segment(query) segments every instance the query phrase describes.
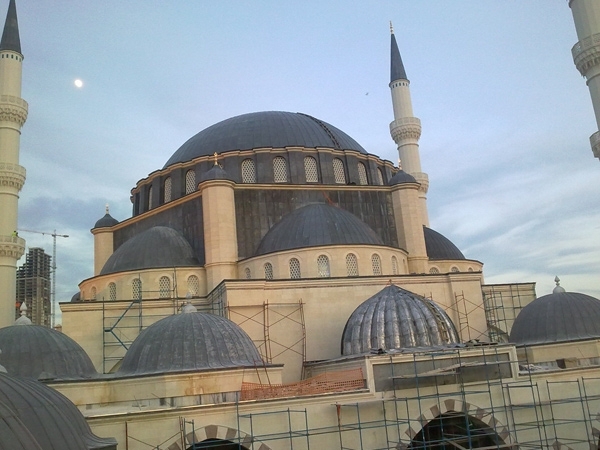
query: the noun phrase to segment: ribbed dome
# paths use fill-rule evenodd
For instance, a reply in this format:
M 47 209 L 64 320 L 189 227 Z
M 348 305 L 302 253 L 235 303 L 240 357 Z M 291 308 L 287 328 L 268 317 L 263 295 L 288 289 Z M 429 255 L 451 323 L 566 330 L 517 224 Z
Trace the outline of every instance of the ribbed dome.
M 201 176 L 200 181 L 201 182 L 212 180 L 217 180 L 221 179 L 228 180 L 232 180 L 231 176 L 221 167 L 218 165 L 214 165 L 211 169 L 206 172 Z
M 357 244 L 376 245 L 383 245 L 382 241 L 375 231 L 353 214 L 343 209 L 325 204 L 313 204 L 299 208 L 283 217 L 279 222 L 275 224 L 263 238 L 255 254 L 259 255 L 292 249 L 329 245 Z
M 427 347 L 445 345 L 459 342 L 459 336 L 451 320 L 442 308 L 438 306 L 435 302 L 407 291 L 394 285 L 390 285 L 361 304 L 352 314 L 347 322 L 343 333 L 341 347 L 342 355 L 352 355 L 370 352 L 372 348 L 385 350 L 418 347 Z
M 37 381 L 18 379 L 0 372 L 0 405 L 7 407 L 0 410 L 0 414 L 8 414 L 13 413 L 28 430 L 32 437 L 42 449 L 84 450 L 117 449 L 117 442 L 111 438 L 100 438 L 94 435 L 81 413 L 73 403 L 57 391 Z M 11 446 L 4 447 L 0 448 L 15 448 Z M 25 447 L 35 449 L 35 446 Z
M 25 325 L 23 326 L 9 326 L 0 329 L 0 362 L 6 369 L 9 374 L 14 376 L 37 379 L 41 378 L 61 380 L 91 378 L 98 375 L 89 357 L 80 345 L 65 334 L 49 328 L 37 325 Z
M 356 141 L 339 129 L 325 122 L 305 114 L 276 111 L 268 111 L 245 114 L 224 120 L 205 129 L 191 138 L 180 147 L 166 163 L 164 167 L 180 162 L 186 162 L 201 156 L 211 155 L 215 152 L 220 153 L 236 150 L 248 150 L 258 148 L 279 148 L 294 146 L 311 148 L 322 147 L 344 150 L 354 150 L 363 153 L 367 153 Z
M 462 253 L 451 241 L 441 234 L 425 226 L 423 227 L 427 256 L 433 260 L 462 260 L 466 259 Z
M 161 226 L 157 226 L 143 232 L 131 238 L 118 248 L 108 259 L 101 271 L 101 275 L 112 273 L 153 268 L 199 266 L 198 261 L 191 246 L 181 234 L 172 228 Z
M 574 341 L 593 338 L 600 338 L 600 300 L 584 294 L 569 292 L 557 292 L 540 297 L 524 307 L 515 320 L 510 335 L 510 343 L 526 345 Z
M 42 450 L 38 443 L 22 421 L 13 411 L 1 402 L 0 403 L 0 449 L 21 450 Z
M 223 317 L 211 314 L 185 311 L 183 313 L 165 318 L 143 330 L 130 347 L 123 360 L 118 374 L 123 375 L 162 373 L 242 367 L 252 367 L 263 364 L 260 354 L 249 336 L 235 323 Z

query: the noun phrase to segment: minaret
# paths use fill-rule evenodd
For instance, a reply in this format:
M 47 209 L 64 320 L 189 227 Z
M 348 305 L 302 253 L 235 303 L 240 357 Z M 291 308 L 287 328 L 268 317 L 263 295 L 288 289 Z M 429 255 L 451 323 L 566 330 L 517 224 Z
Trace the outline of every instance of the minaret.
M 16 266 L 25 249 L 25 241 L 17 235 L 18 195 L 25 181 L 25 168 L 19 165 L 20 131 L 27 117 L 28 105 L 21 97 L 22 59 L 15 1 L 10 0 L 6 21 L 0 42 L 0 327 L 11 325 L 14 321 L 16 289 Z
M 389 85 L 391 90 L 394 120 L 390 125 L 390 132 L 397 145 L 400 159 L 404 171 L 413 176 L 420 185 L 419 194 L 419 207 L 422 225 L 429 226 L 426 199 L 429 183 L 427 174 L 422 172 L 421 168 L 418 143 L 421 133 L 421 124 L 419 119 L 413 116 L 411 97 L 409 87 L 410 83 L 407 77 L 396 41 L 393 29 L 390 22 L 391 38 L 391 80 Z
M 594 109 L 598 128 L 600 130 L 600 3 L 598 0 L 570 0 L 569 5 L 572 11 L 577 34 L 579 40 L 572 49 L 572 53 L 575 65 L 581 74 L 586 78 Z M 600 131 L 598 131 L 590 136 L 590 140 L 594 156 L 600 159 Z

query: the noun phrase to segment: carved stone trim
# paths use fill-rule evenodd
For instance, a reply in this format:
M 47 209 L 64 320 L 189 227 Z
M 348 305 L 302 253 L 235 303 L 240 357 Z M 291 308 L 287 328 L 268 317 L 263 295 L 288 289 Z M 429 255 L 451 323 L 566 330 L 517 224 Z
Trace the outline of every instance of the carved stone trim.
M 393 140 L 398 143 L 398 140 L 411 139 L 418 140 L 421 135 L 421 123 L 419 119 L 415 117 L 406 117 L 394 121 L 390 123 L 390 130 Z
M 593 153 L 595 157 L 600 159 L 600 131 L 596 132 L 590 136 L 590 141 Z
M 27 118 L 28 114 L 27 104 L 25 102 L 25 106 L 9 102 L 5 102 L 0 99 L 0 121 L 4 121 L 13 122 L 18 124 L 20 128 L 25 122 Z
M 20 191 L 23 186 L 25 182 L 26 174 L 26 169 L 22 166 L 15 164 L 4 163 L 0 163 L 0 186 L 7 186 L 12 187 Z
M 594 66 L 600 64 L 600 33 L 597 33 L 586 38 L 578 42 L 572 49 L 572 54 L 574 62 L 583 77 L 589 69 Z
M 25 249 L 25 240 L 19 237 L 15 236 L 4 236 L 0 235 L 0 257 L 11 257 L 17 260 L 23 256 Z

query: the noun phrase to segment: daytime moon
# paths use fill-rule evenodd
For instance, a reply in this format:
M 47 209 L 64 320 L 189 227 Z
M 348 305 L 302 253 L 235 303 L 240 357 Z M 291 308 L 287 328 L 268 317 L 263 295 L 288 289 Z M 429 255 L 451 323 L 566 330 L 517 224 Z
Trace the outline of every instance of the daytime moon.
M 77 79 L 74 81 L 74 85 L 78 88 L 81 88 L 83 85 L 83 81 L 81 79 Z

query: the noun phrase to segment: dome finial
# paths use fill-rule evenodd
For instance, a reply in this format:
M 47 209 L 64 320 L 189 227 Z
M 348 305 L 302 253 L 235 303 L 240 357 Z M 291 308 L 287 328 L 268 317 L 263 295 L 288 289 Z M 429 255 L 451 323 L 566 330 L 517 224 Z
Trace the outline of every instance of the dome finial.
M 390 30 L 391 34 L 394 34 L 394 31 L 392 22 L 390 19 Z
M 109 205 L 107 202 L 105 205 L 105 213 L 108 214 L 109 214 Z
M 26 316 L 27 310 L 28 309 L 25 301 L 23 301 L 20 307 L 20 317 L 15 321 L 14 325 L 31 325 L 32 321 Z
M 401 159 L 398 159 L 398 166 L 399 170 L 402 170 L 402 163 Z
M 213 156 L 214 158 L 214 165 L 216 166 L 220 165 L 218 163 L 218 156 L 217 152 L 214 152 Z
M 197 312 L 197 308 L 193 305 L 192 305 L 190 301 L 188 300 L 182 309 L 182 314 L 193 313 Z
M 557 276 L 556 275 L 554 280 L 556 284 L 556 286 L 553 290 L 554 295 L 555 294 L 558 293 L 562 293 L 566 292 L 564 288 L 561 286 L 560 285 L 560 278 Z

